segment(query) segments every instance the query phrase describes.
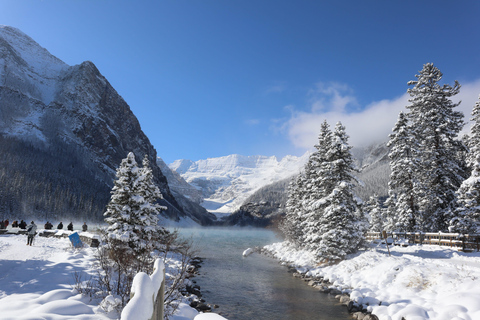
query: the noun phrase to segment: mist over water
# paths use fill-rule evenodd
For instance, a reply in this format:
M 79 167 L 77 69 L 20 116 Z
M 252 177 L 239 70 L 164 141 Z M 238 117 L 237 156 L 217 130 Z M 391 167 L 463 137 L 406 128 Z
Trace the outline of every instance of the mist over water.
M 305 320 L 324 320 L 351 319 L 344 306 L 339 305 L 337 300 L 317 291 L 301 280 L 293 277 L 288 273 L 286 268 L 280 265 L 277 260 L 255 253 L 245 257 L 241 256 L 245 249 L 281 241 L 274 232 L 262 229 L 226 228 L 199 228 L 197 229 L 180 229 L 181 234 L 186 237 L 191 237 L 200 257 L 205 259 L 199 271 L 200 275 L 194 278 L 200 287 L 206 303 L 219 305 L 220 308 L 213 310 L 230 320 L 241 320 L 252 319 L 267 320 L 272 319 Z

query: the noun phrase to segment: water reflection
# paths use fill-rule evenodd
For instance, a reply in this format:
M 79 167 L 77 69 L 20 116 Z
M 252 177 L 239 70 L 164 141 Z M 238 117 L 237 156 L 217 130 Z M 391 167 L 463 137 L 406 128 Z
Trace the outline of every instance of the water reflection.
M 316 320 L 321 319 L 330 320 L 351 319 L 345 308 L 339 305 L 336 300 L 310 287 L 300 280 L 292 277 L 276 260 L 257 254 L 253 254 L 245 258 L 242 254 L 244 250 L 250 247 L 261 246 L 278 241 L 280 241 L 272 231 L 261 229 L 244 229 L 206 228 L 204 229 L 182 229 L 181 234 L 192 237 L 200 256 L 205 258 L 199 276 L 195 278 L 207 303 L 217 304 L 221 307 L 215 311 L 230 320 L 261 319 Z

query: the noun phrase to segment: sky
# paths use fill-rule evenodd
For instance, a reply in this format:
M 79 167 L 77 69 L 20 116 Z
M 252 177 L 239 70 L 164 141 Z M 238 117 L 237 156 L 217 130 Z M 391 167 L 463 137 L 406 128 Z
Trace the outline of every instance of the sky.
M 469 120 L 472 108 L 480 95 L 480 1 L 395 1 L 373 0 L 315 1 L 251 0 L 237 1 L 215 0 L 135 0 L 0 0 L 0 23 L 18 28 L 67 64 L 76 65 L 87 60 L 92 61 L 128 104 L 160 156 L 169 164 L 177 159 L 198 160 L 235 154 L 272 156 L 301 155 L 316 143 L 321 123 L 326 119 L 333 128 L 339 120 L 345 125 L 352 146 L 366 146 L 375 142 L 386 141 L 399 113 L 408 105 L 407 83 L 415 78 L 425 63 L 432 62 L 445 74 L 441 83 L 452 84 L 457 79 L 462 86 L 461 92 L 453 100 L 462 102 L 459 107 Z

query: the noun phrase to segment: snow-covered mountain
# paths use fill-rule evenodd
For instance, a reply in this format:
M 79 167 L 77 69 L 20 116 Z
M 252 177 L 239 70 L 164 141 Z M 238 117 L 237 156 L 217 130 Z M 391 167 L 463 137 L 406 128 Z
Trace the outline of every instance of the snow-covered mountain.
M 187 210 L 178 203 L 170 191 L 167 180 L 156 164 L 157 154 L 129 106 L 99 71 L 92 62 L 87 61 L 71 67 L 55 57 L 18 29 L 7 26 L 0 26 L 0 143 L 4 156 L 0 160 L 0 164 L 5 173 L 0 181 L 6 191 L 0 193 L 0 203 L 14 203 L 13 207 L 2 209 L 8 213 L 20 211 L 24 214 L 40 214 L 48 212 L 55 214 L 82 212 L 93 210 L 101 211 L 106 204 L 116 169 L 129 152 L 134 152 L 139 163 L 145 154 L 151 163 L 155 181 L 159 186 L 169 208 L 166 214 L 174 220 L 188 215 Z M 83 203 L 94 203 L 93 207 L 82 208 Z M 23 194 L 35 194 L 27 199 L 22 199 Z M 192 203 L 199 211 L 209 214 L 202 208 Z M 27 181 L 21 185 L 11 179 Z M 29 163 L 25 156 L 28 151 Z M 36 165 L 35 171 L 30 169 Z
M 202 192 L 204 200 L 202 204 L 207 210 L 214 213 L 219 217 L 225 216 L 230 214 L 237 210 L 249 196 L 262 187 L 289 177 L 298 174 L 303 167 L 308 158 L 309 152 L 301 157 L 287 156 L 278 161 L 276 157 L 231 155 L 217 158 L 211 158 L 194 162 L 190 160 L 176 160 L 168 166 L 178 173 L 190 184 Z

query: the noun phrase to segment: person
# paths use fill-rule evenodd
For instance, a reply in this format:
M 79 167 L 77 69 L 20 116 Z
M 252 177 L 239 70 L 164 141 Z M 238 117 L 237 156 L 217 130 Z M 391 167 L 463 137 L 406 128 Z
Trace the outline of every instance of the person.
M 23 220 L 22 219 L 19 225 L 20 229 L 26 229 L 27 224 L 25 224 L 27 223 Z
M 84 224 L 82 226 L 82 231 L 85 232 L 87 231 L 88 227 L 86 224 L 86 222 L 84 222 Z
M 0 223 L 0 229 L 5 229 L 5 224 L 3 220 L 1 220 Z
M 4 222 L 5 230 L 7 228 L 9 224 L 9 220 L 7 218 Z
M 44 227 L 46 230 L 50 230 L 54 227 L 53 226 L 48 220 L 47 222 L 44 226 Z
M 73 224 L 74 223 L 70 222 L 67 227 L 67 228 L 69 231 L 73 231 Z
M 35 237 L 37 228 L 37 227 L 33 220 L 29 226 L 28 225 L 27 232 L 27 245 L 28 245 L 32 246 L 34 237 Z
M 18 228 L 19 226 L 18 221 L 16 220 L 14 220 L 12 224 L 12 228 Z
M 57 229 L 63 229 L 63 224 L 64 223 L 60 222 L 57 227 Z

